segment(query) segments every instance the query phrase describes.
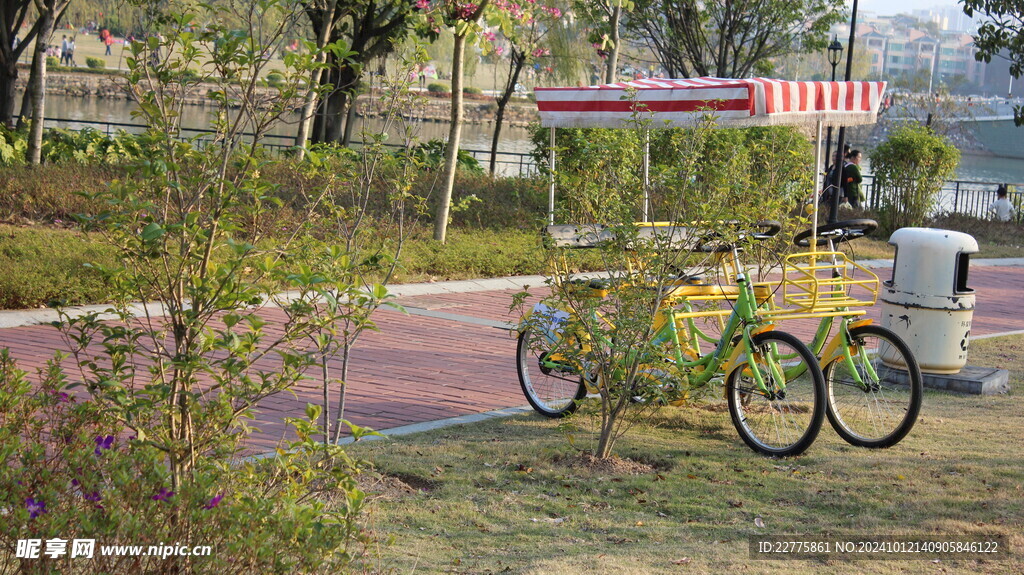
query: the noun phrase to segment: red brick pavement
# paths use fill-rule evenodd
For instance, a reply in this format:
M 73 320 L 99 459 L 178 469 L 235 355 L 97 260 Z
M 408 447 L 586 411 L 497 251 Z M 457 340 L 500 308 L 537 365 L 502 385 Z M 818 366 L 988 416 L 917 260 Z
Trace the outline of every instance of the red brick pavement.
M 380 331 L 365 334 L 354 351 L 345 416 L 358 425 L 381 429 L 524 405 L 514 366 L 515 342 L 506 331 L 453 319 L 441 319 L 381 310 L 375 318 Z M 1024 267 L 972 266 L 969 285 L 978 292 L 972 332 L 975 336 L 1024 330 L 1024 314 L 1015 310 L 1024 281 Z M 261 402 L 254 424 L 260 429 L 252 438 L 252 447 L 260 451 L 269 450 L 280 438 L 290 436 L 283 418 L 303 416 L 306 403 L 320 403 L 319 382 L 310 380 L 295 387 L 294 393 L 280 393 Z M 504 322 L 513 319 L 508 310 L 513 290 L 403 297 L 403 305 Z M 8 347 L 22 369 L 32 372 L 44 365 L 57 349 L 66 349 L 57 330 L 47 325 L 0 329 L 0 347 Z M 798 332 L 809 329 L 787 324 L 783 329 Z M 874 307 L 867 317 L 880 318 L 879 306 Z M 280 312 L 268 310 L 271 326 Z M 331 367 L 337 374 L 341 367 L 336 364 Z

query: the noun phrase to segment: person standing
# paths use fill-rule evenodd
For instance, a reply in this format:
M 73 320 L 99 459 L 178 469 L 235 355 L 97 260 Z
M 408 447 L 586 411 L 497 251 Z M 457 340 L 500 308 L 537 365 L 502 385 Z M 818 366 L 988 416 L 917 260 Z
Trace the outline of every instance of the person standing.
M 1000 184 L 997 189 L 997 198 L 989 205 L 988 210 L 995 220 L 1006 222 L 1011 220 L 1014 213 L 1014 208 L 1012 204 L 1008 199 L 1008 189 L 1007 184 Z
M 67 64 L 69 67 L 76 66 L 74 59 L 75 45 L 74 36 L 68 40 L 66 55 Z
M 860 169 L 860 163 L 862 159 L 862 151 L 854 149 L 849 152 L 844 163 L 842 174 L 843 189 L 845 194 L 846 199 L 850 206 L 854 208 L 860 208 L 864 197 L 861 190 L 862 175 Z
M 66 35 L 63 35 L 61 44 L 60 49 L 59 59 L 60 65 L 64 65 L 67 57 L 68 51 L 68 39 Z

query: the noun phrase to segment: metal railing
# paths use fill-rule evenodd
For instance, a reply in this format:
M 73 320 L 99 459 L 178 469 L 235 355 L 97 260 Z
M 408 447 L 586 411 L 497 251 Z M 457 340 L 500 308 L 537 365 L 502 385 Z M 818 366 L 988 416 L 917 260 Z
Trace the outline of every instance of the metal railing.
M 996 198 L 996 189 L 1000 183 L 960 180 L 949 180 L 943 185 L 938 198 L 936 213 L 952 213 L 984 218 L 989 218 L 988 207 Z M 537 175 L 539 170 L 532 154 L 527 153 L 498 151 L 496 158 L 496 172 L 501 177 L 525 177 Z M 146 130 L 146 125 L 127 123 L 56 118 L 47 118 L 46 123 L 52 127 L 64 127 L 72 129 L 91 127 L 109 135 L 119 130 L 136 133 Z M 862 185 L 866 189 L 867 207 L 877 210 L 880 206 L 883 193 L 879 190 L 873 175 L 865 174 Z M 263 145 L 268 149 L 282 153 L 294 148 L 294 136 L 269 134 L 263 137 L 269 141 Z M 1024 216 L 1020 208 L 1024 206 L 1024 191 L 1011 194 L 1011 200 L 1017 208 L 1013 220 L 1019 223 L 1024 222 Z M 490 150 L 463 149 L 481 164 L 485 170 L 489 167 Z M 182 128 L 183 137 L 199 136 L 201 141 L 205 134 L 215 134 L 212 129 Z M 402 146 L 387 143 L 386 146 L 397 148 Z M 352 142 L 357 145 L 362 142 Z
M 988 208 L 997 197 L 997 189 L 1000 183 L 959 180 L 951 180 L 944 183 L 939 193 L 933 215 L 946 214 L 957 214 L 971 216 L 988 220 L 991 216 Z M 873 175 L 864 175 L 862 185 L 866 189 L 867 207 L 873 210 L 879 210 L 885 191 L 880 189 Z M 1009 193 L 1009 199 L 1016 207 L 1013 220 L 1018 223 L 1024 222 L 1024 217 L 1020 209 L 1024 203 L 1024 193 L 1018 191 Z
M 132 133 L 141 133 L 148 127 L 142 124 L 59 118 L 45 118 L 44 123 L 48 127 L 54 127 L 80 130 L 89 127 L 110 136 L 120 130 Z M 538 171 L 531 154 L 526 153 L 498 151 L 496 155 L 496 174 L 505 177 L 525 177 L 535 175 Z M 263 146 L 267 149 L 279 153 L 285 153 L 295 146 L 295 137 L 288 135 L 268 134 L 263 136 L 264 140 Z M 198 137 L 199 142 L 207 141 L 207 137 L 216 134 L 214 130 L 198 128 L 181 128 L 182 139 Z M 463 149 L 481 164 L 485 170 L 490 166 L 490 150 Z M 401 148 L 402 146 L 395 144 L 385 144 L 386 148 Z M 241 136 L 251 139 L 253 135 L 246 133 Z M 352 143 L 358 146 L 363 142 L 355 141 Z

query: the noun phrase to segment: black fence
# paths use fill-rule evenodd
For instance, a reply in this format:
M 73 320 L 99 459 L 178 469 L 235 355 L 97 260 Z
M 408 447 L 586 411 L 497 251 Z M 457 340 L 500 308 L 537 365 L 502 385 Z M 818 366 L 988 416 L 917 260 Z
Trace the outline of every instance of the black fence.
M 121 130 L 130 133 L 142 133 L 147 127 L 141 124 L 59 118 L 45 118 L 45 126 L 78 130 L 90 128 L 110 136 Z M 538 171 L 531 154 L 499 151 L 496 155 L 495 166 L 497 175 L 507 177 L 528 176 L 535 175 Z M 290 135 L 267 134 L 263 136 L 263 147 L 273 152 L 284 153 L 294 149 L 295 137 Z M 211 139 L 216 133 L 211 129 L 182 128 L 180 137 L 184 139 L 196 139 L 201 142 Z M 490 150 L 463 149 L 481 164 L 486 171 L 490 165 Z M 253 134 L 242 134 L 243 139 L 251 140 Z M 400 145 L 385 144 L 385 147 L 400 148 Z M 357 146 L 362 143 L 357 141 L 352 143 Z
M 997 199 L 997 189 L 1000 183 L 959 180 L 951 180 L 944 183 L 937 200 L 934 215 L 947 214 L 960 214 L 986 219 L 992 217 L 988 207 Z M 872 175 L 865 175 L 862 185 L 866 190 L 867 206 L 871 209 L 878 209 L 886 191 L 880 189 Z M 1020 208 L 1024 205 L 1024 192 L 1012 191 L 1007 198 L 1016 206 L 1013 221 L 1020 223 L 1024 221 Z
M 995 199 L 998 183 L 957 180 L 946 181 L 940 192 L 935 214 L 945 213 L 969 215 L 981 218 L 990 218 L 988 207 Z M 536 175 L 539 171 L 532 154 L 499 151 L 496 156 L 496 175 L 507 177 L 522 177 Z M 55 118 L 46 118 L 48 126 L 75 129 L 89 127 L 110 135 L 119 130 L 136 133 L 146 130 L 146 126 L 138 124 Z M 295 137 L 291 136 L 269 134 L 265 136 L 265 148 L 282 153 L 294 148 Z M 879 190 L 872 175 L 865 175 L 863 185 L 866 191 L 868 208 L 877 209 L 884 191 Z M 1024 207 L 1024 191 L 1010 193 L 1010 201 L 1017 207 L 1013 217 L 1018 224 L 1024 222 L 1020 207 Z M 490 150 L 464 149 L 487 170 L 490 164 Z M 207 133 L 212 136 L 215 131 L 207 129 L 182 128 L 182 138 L 199 136 L 200 142 Z M 391 145 L 396 148 L 401 146 Z

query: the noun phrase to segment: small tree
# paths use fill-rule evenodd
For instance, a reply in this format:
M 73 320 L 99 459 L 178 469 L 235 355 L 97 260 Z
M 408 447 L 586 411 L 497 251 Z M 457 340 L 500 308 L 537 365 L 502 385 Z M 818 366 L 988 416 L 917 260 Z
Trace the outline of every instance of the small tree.
M 869 154 L 874 172 L 876 193 L 880 195 L 879 214 L 880 223 L 885 231 L 891 232 L 902 227 L 923 225 L 934 211 L 943 183 L 954 175 L 961 153 L 946 139 L 935 134 L 928 128 L 912 124 L 907 124 L 897 129 Z

